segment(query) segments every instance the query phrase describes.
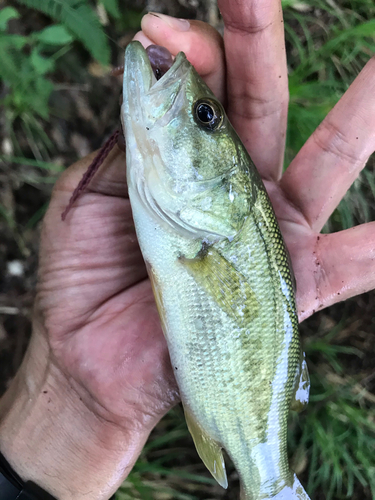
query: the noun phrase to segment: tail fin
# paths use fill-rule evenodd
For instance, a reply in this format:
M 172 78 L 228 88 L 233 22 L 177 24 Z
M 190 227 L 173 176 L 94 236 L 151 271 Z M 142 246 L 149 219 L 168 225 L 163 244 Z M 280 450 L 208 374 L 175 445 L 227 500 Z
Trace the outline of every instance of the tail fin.
M 293 486 L 285 486 L 280 492 L 273 496 L 266 499 L 268 500 L 310 500 L 310 498 L 302 486 L 296 475 L 294 474 Z M 243 492 L 241 495 L 241 500 L 246 500 L 249 498 L 254 498 L 253 496 L 249 497 Z

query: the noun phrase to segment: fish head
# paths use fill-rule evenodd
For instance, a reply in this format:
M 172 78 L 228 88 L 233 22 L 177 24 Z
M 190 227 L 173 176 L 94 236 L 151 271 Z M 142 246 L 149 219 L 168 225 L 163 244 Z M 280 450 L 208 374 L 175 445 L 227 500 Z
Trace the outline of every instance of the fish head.
M 133 42 L 126 48 L 123 93 L 122 119 L 127 147 L 127 163 L 129 192 L 138 197 L 158 221 L 190 237 L 205 237 L 209 239 L 232 238 L 238 232 L 248 211 L 253 191 L 250 186 L 238 186 L 238 174 L 246 163 L 243 156 L 247 154 L 226 115 L 222 105 L 194 69 L 182 51 L 178 54 L 169 70 L 158 81 L 154 75 L 146 51 L 139 42 Z

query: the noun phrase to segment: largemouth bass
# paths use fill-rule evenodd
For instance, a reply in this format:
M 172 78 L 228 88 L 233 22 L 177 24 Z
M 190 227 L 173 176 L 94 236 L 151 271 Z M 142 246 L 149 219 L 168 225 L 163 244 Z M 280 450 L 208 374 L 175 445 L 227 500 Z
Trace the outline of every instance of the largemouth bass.
M 178 54 L 171 68 L 157 82 L 145 51 L 139 42 L 133 42 L 126 48 L 122 116 L 126 142 L 128 188 L 137 234 L 152 284 L 175 375 L 180 391 L 188 426 L 200 457 L 217 481 L 226 489 L 227 481 L 222 448 L 228 453 L 240 477 L 242 500 L 274 499 L 309 499 L 296 476 L 289 468 L 287 454 L 287 418 L 291 408 L 302 408 L 308 401 L 309 382 L 306 364 L 300 346 L 292 274 L 287 253 L 272 206 L 257 170 L 225 114 L 224 109 L 182 53 Z

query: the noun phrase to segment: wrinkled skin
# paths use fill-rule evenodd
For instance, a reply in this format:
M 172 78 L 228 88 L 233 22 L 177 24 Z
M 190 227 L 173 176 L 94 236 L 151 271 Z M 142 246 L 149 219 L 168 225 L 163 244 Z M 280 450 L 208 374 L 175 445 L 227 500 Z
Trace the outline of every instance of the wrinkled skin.
M 375 287 L 375 261 L 373 257 L 375 222 L 331 235 L 319 235 L 321 228 L 364 165 L 375 146 L 375 59 L 371 59 L 341 100 L 304 146 L 281 178 L 288 98 L 283 28 L 280 5 L 273 1 L 220 0 L 219 4 L 226 26 L 224 44 L 216 32 L 201 22 L 192 22 L 190 28 L 178 31 L 158 17 L 146 15 L 142 23 L 143 33 L 136 36 L 146 45 L 152 43 L 165 46 L 174 55 L 182 49 L 221 101 L 226 104 L 229 117 L 249 151 L 263 178 L 276 212 L 284 238 L 290 252 L 297 283 L 297 302 L 300 320 L 305 319 L 316 310 Z M 47 340 L 49 361 L 58 373 L 70 380 L 76 392 L 90 411 L 100 419 L 134 434 L 148 432 L 179 398 L 150 285 L 136 239 L 127 192 L 124 154 L 115 147 L 86 192 L 72 209 L 64 224 L 59 218 L 72 192 L 95 153 L 77 163 L 65 172 L 55 187 L 43 228 L 37 297 L 35 306 L 34 343 L 41 337 Z M 118 476 L 117 485 L 123 478 L 124 472 Z

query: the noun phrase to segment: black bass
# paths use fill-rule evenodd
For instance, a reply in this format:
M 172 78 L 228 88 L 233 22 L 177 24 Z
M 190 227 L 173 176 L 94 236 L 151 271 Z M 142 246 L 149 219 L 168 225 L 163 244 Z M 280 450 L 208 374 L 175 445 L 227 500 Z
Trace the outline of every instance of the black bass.
M 287 454 L 287 419 L 290 409 L 299 409 L 307 403 L 309 386 L 307 368 L 300 347 L 292 274 L 287 253 L 272 206 L 260 177 L 246 150 L 229 122 L 221 105 L 181 52 L 171 67 L 157 82 L 146 53 L 140 43 L 133 42 L 126 48 L 122 115 L 127 151 L 127 171 L 129 195 L 140 246 L 148 268 L 175 375 L 180 391 L 188 426 L 200 457 L 217 481 L 226 489 L 227 480 L 222 449 L 226 450 L 240 475 L 242 500 L 274 499 L 281 500 L 309 498 L 295 475 L 289 468 Z

